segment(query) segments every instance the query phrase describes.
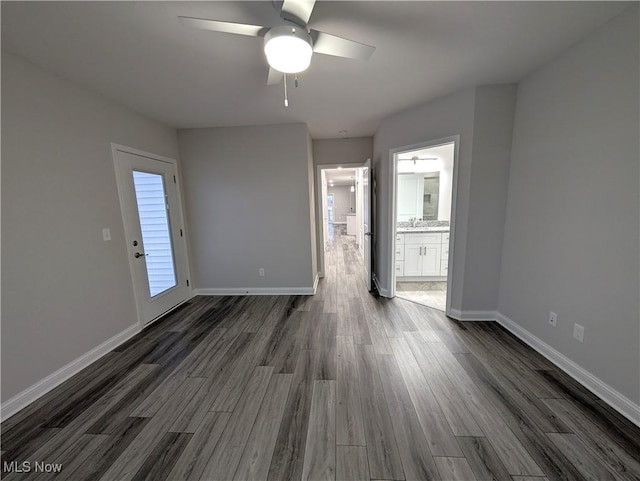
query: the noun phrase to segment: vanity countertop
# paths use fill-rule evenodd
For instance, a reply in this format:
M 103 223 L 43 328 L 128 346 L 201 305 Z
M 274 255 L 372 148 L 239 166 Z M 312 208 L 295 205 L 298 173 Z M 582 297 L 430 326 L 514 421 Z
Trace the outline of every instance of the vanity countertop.
M 450 226 L 417 226 L 415 227 L 401 227 L 397 228 L 397 233 L 422 233 L 427 232 L 431 233 L 438 232 L 450 232 Z

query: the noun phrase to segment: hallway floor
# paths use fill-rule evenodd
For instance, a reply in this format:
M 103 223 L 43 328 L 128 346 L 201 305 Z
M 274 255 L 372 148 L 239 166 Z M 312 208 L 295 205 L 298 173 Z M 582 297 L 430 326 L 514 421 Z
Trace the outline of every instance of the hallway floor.
M 62 463 L 56 480 L 335 480 L 499 480 L 510 481 L 640 479 L 640 429 L 607 407 L 603 402 L 493 322 L 461 323 L 448 319 L 442 312 L 407 301 L 371 296 L 365 289 L 363 267 L 353 239 L 336 230 L 331 237 L 326 259 L 326 273 L 316 296 L 196 297 L 2 424 L 2 461 Z M 53 474 L 4 472 L 3 479 L 53 479 Z

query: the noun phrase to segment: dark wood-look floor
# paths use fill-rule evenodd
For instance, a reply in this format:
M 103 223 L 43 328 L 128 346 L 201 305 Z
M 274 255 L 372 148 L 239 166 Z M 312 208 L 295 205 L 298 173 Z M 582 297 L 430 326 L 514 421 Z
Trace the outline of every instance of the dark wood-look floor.
M 197 297 L 2 424 L 2 462 L 24 462 L 62 463 L 61 473 L 3 473 L 3 479 L 133 480 L 307 480 L 431 479 L 454 480 L 640 480 L 640 430 L 566 375 L 494 323 L 459 323 L 446 318 L 441 312 L 405 301 L 379 298 L 366 293 L 362 264 L 351 238 L 335 232 L 326 259 L 326 275 L 316 296 L 246 297 Z

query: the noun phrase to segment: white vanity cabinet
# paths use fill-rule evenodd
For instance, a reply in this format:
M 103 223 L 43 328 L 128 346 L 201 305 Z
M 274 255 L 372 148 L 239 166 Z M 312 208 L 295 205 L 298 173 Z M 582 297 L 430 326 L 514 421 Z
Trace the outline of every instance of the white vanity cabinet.
M 395 259 L 395 265 L 396 277 L 416 278 L 421 277 L 447 277 L 448 266 L 449 233 L 426 233 L 400 233 L 396 236 Z
M 440 276 L 441 260 L 441 233 L 411 233 L 405 235 L 404 270 L 404 276 L 408 277 L 427 276 Z

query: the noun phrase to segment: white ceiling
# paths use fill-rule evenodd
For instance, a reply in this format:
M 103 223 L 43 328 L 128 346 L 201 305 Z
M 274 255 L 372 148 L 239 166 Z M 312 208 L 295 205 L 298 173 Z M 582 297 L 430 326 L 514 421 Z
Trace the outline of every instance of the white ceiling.
M 336 186 L 348 186 L 355 185 L 355 179 L 356 169 L 346 169 L 324 169 L 325 173 L 327 182 L 332 182 Z
M 310 27 L 378 47 L 368 63 L 316 54 L 308 71 L 300 75 L 300 88 L 290 90 L 290 108 L 284 108 L 282 86 L 266 86 L 267 67 L 262 48 L 262 39 L 188 29 L 176 19 L 181 15 L 274 26 L 280 19 L 270 2 L 2 2 L 2 48 L 144 114 L 178 128 L 306 122 L 314 138 L 336 138 L 343 129 L 351 137 L 372 135 L 383 117 L 472 85 L 517 82 L 629 6 L 634 2 L 401 2 L 397 1 L 317 2 L 309 23 Z

